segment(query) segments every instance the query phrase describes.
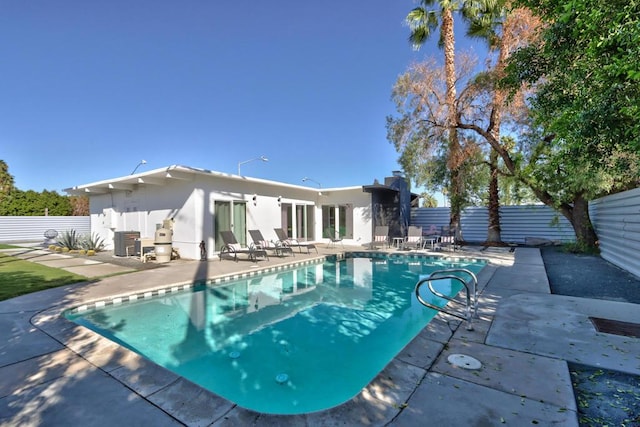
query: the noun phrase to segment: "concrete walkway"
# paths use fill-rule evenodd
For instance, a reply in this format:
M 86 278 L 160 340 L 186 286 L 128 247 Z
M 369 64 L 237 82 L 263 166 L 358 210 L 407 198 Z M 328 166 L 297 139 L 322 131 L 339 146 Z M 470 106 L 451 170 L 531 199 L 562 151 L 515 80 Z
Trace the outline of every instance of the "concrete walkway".
M 551 295 L 544 266 L 538 249 L 518 248 L 513 254 L 504 249 L 467 248 L 454 256 L 483 257 L 492 261 L 480 274 L 479 318 L 474 321 L 474 331 L 469 331 L 446 315 L 438 315 L 362 392 L 346 403 L 326 411 L 296 416 L 273 416 L 245 410 L 90 331 L 59 316 L 67 308 L 134 294 L 138 295 L 180 284 L 237 273 L 273 268 L 292 261 L 300 262 L 336 251 L 320 247 L 321 255 L 296 254 L 295 258 L 275 258 L 255 264 L 247 261 L 177 261 L 156 269 L 113 276 L 94 282 L 61 287 L 0 302 L 0 426 L 135 425 L 153 426 L 294 425 L 321 426 L 333 425 L 406 426 L 426 425 L 552 425 L 577 426 L 576 406 L 566 360 L 640 375 L 640 340 L 595 332 L 588 316 L 635 322 L 638 305 Z M 113 273 L 115 266 L 102 263 L 67 265 L 44 252 L 24 251 L 21 257 L 43 264 L 54 261 L 62 268 L 87 268 L 89 278 Z M 480 369 L 466 369 L 449 361 L 451 356 L 473 358 L 482 364 Z

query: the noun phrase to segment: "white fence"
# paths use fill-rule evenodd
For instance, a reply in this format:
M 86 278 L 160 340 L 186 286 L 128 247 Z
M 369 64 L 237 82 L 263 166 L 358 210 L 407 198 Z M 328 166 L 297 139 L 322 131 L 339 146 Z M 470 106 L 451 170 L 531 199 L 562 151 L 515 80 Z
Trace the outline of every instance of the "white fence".
M 528 205 L 524 206 L 505 206 L 500 208 L 501 237 L 503 242 L 523 244 L 527 238 L 541 238 L 565 243 L 575 241 L 575 234 L 571 225 L 564 217 L 545 205 Z M 463 210 L 461 217 L 462 236 L 466 242 L 483 242 L 487 240 L 488 220 L 488 210 L 484 207 L 473 207 Z M 440 208 L 412 208 L 411 224 L 427 228 L 431 225 L 441 226 L 449 224 L 450 209 L 446 207 Z
M 599 239 L 600 248 L 602 257 L 612 263 L 640 277 L 640 188 L 600 198 L 590 203 L 590 216 Z
M 44 231 L 51 229 L 55 230 L 59 233 L 69 230 L 74 229 L 80 234 L 87 234 L 91 232 L 89 216 L 0 216 L 0 242 L 36 242 L 40 241 L 44 242 Z

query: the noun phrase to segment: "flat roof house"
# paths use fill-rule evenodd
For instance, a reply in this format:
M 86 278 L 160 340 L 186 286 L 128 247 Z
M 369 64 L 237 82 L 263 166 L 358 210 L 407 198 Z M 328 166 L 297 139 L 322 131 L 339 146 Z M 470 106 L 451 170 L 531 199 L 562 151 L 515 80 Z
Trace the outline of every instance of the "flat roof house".
M 411 194 L 403 177 L 398 173 L 386 179 L 384 185 L 359 186 L 336 188 L 314 188 L 178 165 L 174 165 L 145 172 L 72 187 L 64 190 L 69 194 L 89 196 L 92 232 L 104 239 L 108 249 L 114 249 L 114 239 L 119 232 L 139 232 L 141 239 L 153 239 L 157 228 L 170 226 L 172 230 L 172 244 L 184 258 L 196 259 L 200 257 L 199 243 L 204 240 L 209 258 L 213 258 L 222 246 L 221 231 L 232 230 L 241 244 L 249 243 L 248 230 L 259 229 L 267 240 L 276 240 L 274 228 L 284 228 L 290 237 L 313 242 L 328 242 L 327 233 L 331 228 L 349 245 L 368 245 L 371 241 L 375 225 L 389 225 L 393 235 L 404 235 L 409 219 L 410 202 L 417 200 L 417 195 Z

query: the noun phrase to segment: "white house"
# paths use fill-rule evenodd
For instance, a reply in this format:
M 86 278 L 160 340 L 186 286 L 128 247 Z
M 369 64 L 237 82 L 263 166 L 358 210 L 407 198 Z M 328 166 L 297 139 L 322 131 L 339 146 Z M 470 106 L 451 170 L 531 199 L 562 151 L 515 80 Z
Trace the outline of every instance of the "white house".
M 114 241 L 127 232 L 138 233 L 142 241 L 153 242 L 156 230 L 162 227 L 172 227 L 172 244 L 184 258 L 196 259 L 200 257 L 199 243 L 204 240 L 209 258 L 215 257 L 222 245 L 220 231 L 231 230 L 242 244 L 251 243 L 247 230 L 259 229 L 267 240 L 276 240 L 274 228 L 284 228 L 290 237 L 313 242 L 329 241 L 326 236 L 333 231 L 343 239 L 344 244 L 365 245 L 371 242 L 375 225 L 389 225 L 396 235 L 404 233 L 408 219 L 409 201 L 418 197 L 409 193 L 407 184 L 398 173 L 386 180 L 384 185 L 357 186 L 340 188 L 313 188 L 177 165 L 64 189 L 68 194 L 90 196 L 91 231 L 104 239 L 108 249 L 115 249 Z

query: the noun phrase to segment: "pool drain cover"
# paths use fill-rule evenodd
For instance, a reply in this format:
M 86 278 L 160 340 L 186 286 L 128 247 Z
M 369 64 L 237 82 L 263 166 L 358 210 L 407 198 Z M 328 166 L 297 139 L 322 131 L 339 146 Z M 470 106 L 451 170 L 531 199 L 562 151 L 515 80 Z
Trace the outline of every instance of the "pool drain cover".
M 480 361 L 470 356 L 462 354 L 452 354 L 448 357 L 447 361 L 454 366 L 459 367 L 464 369 L 475 370 L 479 369 L 483 366 Z
M 283 384 L 288 381 L 289 378 L 287 374 L 285 373 L 281 373 L 275 376 L 277 377 L 275 378 L 277 383 Z

